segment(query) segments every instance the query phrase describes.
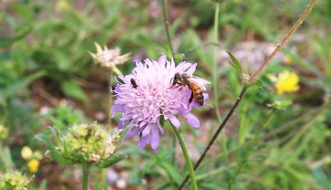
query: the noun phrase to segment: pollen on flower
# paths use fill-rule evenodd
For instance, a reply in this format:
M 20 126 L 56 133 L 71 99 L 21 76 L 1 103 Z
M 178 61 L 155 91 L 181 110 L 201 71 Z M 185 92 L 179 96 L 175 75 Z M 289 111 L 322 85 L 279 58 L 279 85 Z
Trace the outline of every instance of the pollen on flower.
M 293 72 L 291 72 L 287 70 L 285 70 L 285 71 L 279 74 L 275 86 L 278 94 L 282 94 L 286 92 L 288 92 L 290 93 L 298 91 L 300 87 L 299 88 L 298 82 L 299 84 L 299 78 L 297 74 Z
M 159 146 L 159 137 L 165 133 L 160 123 L 160 119 L 168 120 L 179 129 L 180 123 L 176 116 L 181 116 L 185 118 L 189 124 L 196 128 L 200 127 L 200 122 L 197 117 L 190 113 L 193 107 L 201 107 L 195 99 L 190 103 L 192 92 L 190 88 L 186 85 L 172 85 L 176 73 L 183 73 L 185 72 L 191 76 L 195 71 L 197 64 L 193 64 L 188 62 L 182 62 L 176 67 L 174 61 L 168 61 L 165 56 L 161 56 L 157 61 L 147 59 L 143 62 L 137 60 L 136 66 L 131 73 L 125 76 L 121 75 L 116 79 L 117 84 L 114 90 L 112 91 L 115 95 L 116 99 L 113 103 L 114 104 L 111 108 L 114 112 L 113 117 L 118 113 L 122 113 L 118 126 L 119 130 L 125 127 L 132 127 L 125 137 L 141 136 L 137 147 L 144 148 L 149 143 L 154 150 Z M 204 89 L 209 82 L 201 78 L 196 77 L 195 80 Z M 208 94 L 203 93 L 204 101 L 208 98 Z

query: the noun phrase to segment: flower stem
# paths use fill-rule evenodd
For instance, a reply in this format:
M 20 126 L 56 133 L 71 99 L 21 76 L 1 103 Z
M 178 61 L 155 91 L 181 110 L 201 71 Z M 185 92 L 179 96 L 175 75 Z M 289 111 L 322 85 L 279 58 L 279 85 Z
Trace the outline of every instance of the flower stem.
M 169 24 L 167 16 L 166 9 L 165 0 L 162 0 L 162 7 L 163 17 L 163 21 L 166 33 L 168 45 L 170 49 L 172 58 L 175 59 L 175 55 L 173 49 L 170 36 L 169 28 Z
M 219 109 L 218 96 L 218 70 L 217 68 L 218 64 L 217 59 L 218 45 L 215 45 L 214 48 L 214 53 L 213 76 L 213 81 L 214 97 L 214 101 L 216 109 L 216 115 L 219 122 L 221 122 L 221 118 Z M 220 3 L 216 3 L 216 8 L 214 18 L 214 43 L 217 44 L 218 44 L 219 22 Z
M 212 138 L 205 149 L 203 153 L 200 157 L 196 164 L 194 166 L 194 170 L 196 170 L 198 168 L 205 157 L 210 148 L 214 143 L 220 133 L 234 112 L 241 101 L 248 88 L 245 84 L 239 96 L 234 104 L 231 108 L 229 112 L 217 130 L 214 134 Z M 180 189 L 179 190 L 183 188 L 187 182 L 188 178 L 188 176 L 186 176 L 186 177 L 178 189 Z
M 262 126 L 260 127 L 256 133 L 252 142 L 248 148 L 248 149 L 244 157 L 239 162 L 238 166 L 235 171 L 233 175 L 229 180 L 228 186 L 228 190 L 231 190 L 232 186 L 232 185 L 234 182 L 234 181 L 242 169 L 245 165 L 248 159 L 248 158 L 253 150 L 253 149 L 256 145 L 262 131 L 267 125 L 269 122 L 271 118 L 271 117 L 276 110 L 274 108 L 268 115 Z
M 87 190 L 88 188 L 88 177 L 89 173 L 90 165 L 89 163 L 82 163 L 83 172 L 82 185 L 82 190 Z
M 172 125 L 174 131 L 176 135 L 182 149 L 182 151 L 184 155 L 186 161 L 186 165 L 189 171 L 190 178 L 191 180 L 192 188 L 193 190 L 197 190 L 198 189 L 195 177 L 195 175 L 192 163 L 188 153 L 188 151 L 185 144 L 183 137 L 180 132 L 176 127 Z

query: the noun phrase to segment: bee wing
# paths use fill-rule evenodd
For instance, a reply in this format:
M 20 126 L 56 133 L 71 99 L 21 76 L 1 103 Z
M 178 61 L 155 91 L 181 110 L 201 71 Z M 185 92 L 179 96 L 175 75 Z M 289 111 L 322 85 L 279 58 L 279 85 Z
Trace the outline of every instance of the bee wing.
M 196 80 L 201 84 L 204 86 L 204 85 L 211 84 L 210 82 L 206 80 L 199 77 L 193 76 L 192 75 L 192 79 Z
M 197 80 L 199 80 L 199 82 L 205 85 L 208 84 L 210 84 L 210 82 L 202 78 L 194 76 L 191 77 Z

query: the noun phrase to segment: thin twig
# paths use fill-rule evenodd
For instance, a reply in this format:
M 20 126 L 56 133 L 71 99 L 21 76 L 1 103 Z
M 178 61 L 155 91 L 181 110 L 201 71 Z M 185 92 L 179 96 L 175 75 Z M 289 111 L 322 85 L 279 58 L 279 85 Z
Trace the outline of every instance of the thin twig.
M 305 18 L 311 10 L 314 5 L 317 1 L 318 0 L 313 0 L 306 9 L 297 21 L 289 31 L 285 37 L 273 52 L 258 69 L 251 77 L 248 82 L 252 82 L 262 71 L 265 67 L 272 59 L 290 38 L 293 34 L 298 28 L 301 25 Z

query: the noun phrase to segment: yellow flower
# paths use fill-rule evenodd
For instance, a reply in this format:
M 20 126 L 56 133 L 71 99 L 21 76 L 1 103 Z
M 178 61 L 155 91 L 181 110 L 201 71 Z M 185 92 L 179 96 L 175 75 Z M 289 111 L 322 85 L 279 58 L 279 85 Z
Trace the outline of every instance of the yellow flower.
M 21 151 L 21 156 L 26 160 L 28 160 L 32 157 L 33 153 L 30 147 L 26 146 L 24 146 Z
M 24 146 L 21 151 L 21 156 L 28 162 L 27 165 L 30 171 L 30 172 L 34 173 L 37 172 L 39 165 L 39 159 L 40 161 L 43 157 L 40 151 L 35 151 L 33 152 L 30 147 L 26 146 Z
M 299 84 L 298 86 L 299 81 L 299 78 L 297 74 L 293 72 L 291 72 L 287 70 L 285 70 L 285 71 L 279 74 L 278 77 L 277 81 L 275 85 L 278 94 L 282 94 L 285 92 L 295 92 L 299 90 Z
M 33 159 L 29 161 L 27 165 L 30 171 L 30 172 L 34 173 L 38 171 L 39 164 L 39 160 L 35 159 Z

